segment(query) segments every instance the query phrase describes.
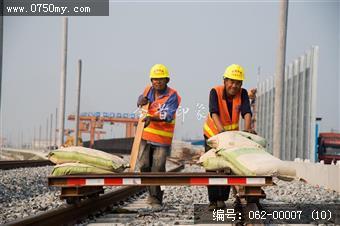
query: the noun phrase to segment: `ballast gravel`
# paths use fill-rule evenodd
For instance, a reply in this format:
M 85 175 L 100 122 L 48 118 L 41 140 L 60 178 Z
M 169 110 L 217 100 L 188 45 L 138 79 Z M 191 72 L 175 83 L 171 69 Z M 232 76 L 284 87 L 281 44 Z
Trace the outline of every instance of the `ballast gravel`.
M 46 167 L 22 168 L 10 170 L 0 170 L 0 224 L 2 224 L 18 219 L 44 212 L 48 210 L 56 208 L 64 204 L 59 198 L 60 192 L 58 188 L 47 186 L 47 177 L 52 171 L 53 166 L 44 166 Z M 161 211 L 162 215 L 153 214 L 139 217 L 149 224 L 164 225 L 164 220 L 168 220 L 173 223 L 177 222 L 180 223 L 184 221 L 192 221 L 194 203 L 208 203 L 207 190 L 205 186 L 167 186 L 164 191 L 164 204 Z M 310 185 L 304 182 L 295 180 L 290 182 L 283 181 L 275 179 L 276 186 L 265 187 L 264 189 L 267 196 L 266 200 L 275 202 L 296 203 L 340 203 L 339 193 L 320 187 Z M 187 165 L 183 172 L 201 172 L 205 171 L 201 167 L 194 165 Z M 88 221 L 90 223 L 93 219 Z

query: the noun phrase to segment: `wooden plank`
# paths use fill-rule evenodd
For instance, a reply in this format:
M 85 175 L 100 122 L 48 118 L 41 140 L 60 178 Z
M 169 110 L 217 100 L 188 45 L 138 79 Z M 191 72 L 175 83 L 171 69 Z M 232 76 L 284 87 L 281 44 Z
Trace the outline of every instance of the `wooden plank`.
M 148 110 L 149 104 L 147 104 L 142 107 L 142 117 L 140 117 L 138 123 L 134 139 L 131 153 L 130 160 L 130 172 L 134 172 L 139 150 L 140 145 L 143 131 L 145 122 L 144 124 L 143 120 Z

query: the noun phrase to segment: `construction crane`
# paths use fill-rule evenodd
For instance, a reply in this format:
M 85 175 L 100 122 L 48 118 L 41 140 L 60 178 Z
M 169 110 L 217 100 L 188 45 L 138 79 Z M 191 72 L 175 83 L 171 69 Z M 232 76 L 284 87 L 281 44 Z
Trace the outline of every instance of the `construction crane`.
M 102 129 L 105 122 L 108 122 L 112 124 L 117 123 L 122 123 L 126 125 L 126 134 L 125 132 L 126 137 L 134 137 L 135 132 L 138 121 L 138 118 L 123 118 L 109 117 L 89 116 L 81 116 L 79 117 L 80 125 L 84 124 L 82 125 L 88 129 L 84 131 L 89 131 L 90 135 L 90 148 L 92 148 L 94 144 L 94 140 L 96 129 Z M 69 115 L 67 120 L 75 120 L 75 115 Z

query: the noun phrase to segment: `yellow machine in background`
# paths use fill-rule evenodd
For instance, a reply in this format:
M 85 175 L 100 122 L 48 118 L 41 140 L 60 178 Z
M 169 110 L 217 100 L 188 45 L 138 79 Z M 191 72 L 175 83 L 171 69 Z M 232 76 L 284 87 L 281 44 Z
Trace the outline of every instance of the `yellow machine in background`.
M 66 135 L 66 140 L 63 146 L 66 147 L 74 146 L 75 144 L 75 140 L 73 135 L 70 134 L 73 132 L 68 132 L 67 137 Z M 83 141 L 81 137 L 81 135 L 79 132 L 78 139 L 78 146 L 83 146 Z

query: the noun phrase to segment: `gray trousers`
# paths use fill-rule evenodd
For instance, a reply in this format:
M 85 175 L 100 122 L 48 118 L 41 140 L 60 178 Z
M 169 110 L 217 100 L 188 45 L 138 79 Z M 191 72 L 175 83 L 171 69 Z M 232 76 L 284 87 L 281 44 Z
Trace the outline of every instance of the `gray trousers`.
M 161 146 L 159 146 L 147 143 L 145 140 L 142 140 L 140 146 L 138 159 L 137 166 L 139 166 L 140 171 L 143 172 L 165 172 L 166 170 L 166 157 L 169 155 L 170 151 L 170 146 L 165 147 Z M 163 193 L 161 190 L 160 186 L 148 186 L 149 193 L 151 197 L 156 198 L 161 204 L 162 202 L 163 197 Z

